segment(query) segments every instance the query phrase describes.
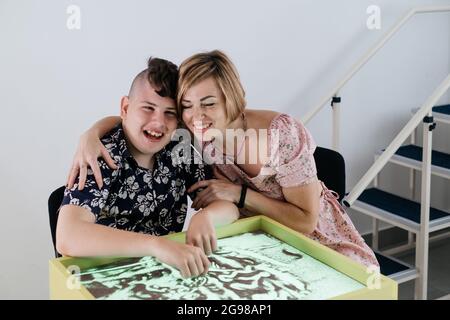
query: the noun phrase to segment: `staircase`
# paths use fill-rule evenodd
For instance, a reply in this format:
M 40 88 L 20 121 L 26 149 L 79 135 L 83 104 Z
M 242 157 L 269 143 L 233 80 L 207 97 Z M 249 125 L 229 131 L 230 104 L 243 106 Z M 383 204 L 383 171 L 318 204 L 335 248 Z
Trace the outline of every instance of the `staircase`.
M 430 207 L 430 193 L 431 175 L 437 175 L 445 178 L 449 178 L 449 154 L 436 151 L 432 152 L 432 132 L 436 125 L 434 121 L 450 124 L 450 105 L 440 106 L 434 106 L 450 88 L 450 75 L 449 73 L 420 108 L 415 111 L 414 115 L 382 153 L 376 155 L 376 160 L 343 200 L 342 204 L 373 217 L 373 247 L 375 252 L 378 248 L 378 229 L 379 221 L 384 221 L 409 231 L 408 245 L 397 248 L 397 252 L 408 247 L 416 247 L 416 262 L 414 267 L 408 266 L 395 259 L 383 256 L 388 252 L 376 253 L 381 264 L 381 272 L 400 282 L 415 279 L 415 298 L 426 299 L 427 293 L 428 253 L 428 246 L 430 238 L 430 232 L 441 230 L 450 226 L 449 213 Z M 341 100 L 340 91 L 358 72 L 365 64 L 375 56 L 396 33 L 416 15 L 450 12 L 450 6 L 429 6 L 412 8 L 401 18 L 358 60 L 335 86 L 322 98 L 318 104 L 304 115 L 301 120 L 305 125 L 331 101 L 332 111 L 332 144 L 334 150 L 339 150 L 340 140 L 340 118 Z M 407 199 L 385 192 L 378 188 L 378 174 L 388 162 L 410 167 L 410 185 L 414 186 L 415 171 L 420 171 L 422 176 L 421 196 L 420 203 L 411 199 Z M 423 157 L 421 147 L 415 145 L 415 131 L 423 120 Z M 411 135 L 411 145 L 406 146 L 402 145 Z M 366 188 L 373 182 L 373 188 Z M 417 238 L 414 244 L 414 234 Z M 393 254 L 393 249 L 388 251 Z
M 401 146 L 389 160 L 390 163 L 410 168 L 410 185 L 412 189 L 411 200 L 382 190 L 378 186 L 378 174 L 374 180 L 373 187 L 364 190 L 350 207 L 373 218 L 372 246 L 380 263 L 381 273 L 390 277 L 399 283 L 401 283 L 415 279 L 416 283 L 416 298 L 426 299 L 428 259 L 429 234 L 450 227 L 450 213 L 429 206 L 429 221 L 421 221 L 421 203 L 414 200 L 415 189 L 415 171 L 422 171 L 423 167 L 422 159 L 423 155 L 422 147 L 415 144 L 415 135 L 414 132 L 411 136 L 411 144 Z M 409 231 L 408 244 L 383 252 L 378 252 L 378 226 L 379 220 L 400 228 Z M 442 177 L 450 180 L 450 154 L 432 150 L 431 157 L 430 174 Z M 432 107 L 432 118 L 426 117 L 424 123 L 425 134 L 430 136 L 429 141 L 431 145 L 431 133 L 435 126 L 435 122 L 450 124 L 450 105 Z M 416 247 L 416 266 L 411 266 L 386 255 Z M 429 193 L 429 186 L 422 185 L 422 199 L 424 190 Z M 384 150 L 375 154 L 375 160 L 382 154 Z M 414 242 L 414 234 L 417 240 Z

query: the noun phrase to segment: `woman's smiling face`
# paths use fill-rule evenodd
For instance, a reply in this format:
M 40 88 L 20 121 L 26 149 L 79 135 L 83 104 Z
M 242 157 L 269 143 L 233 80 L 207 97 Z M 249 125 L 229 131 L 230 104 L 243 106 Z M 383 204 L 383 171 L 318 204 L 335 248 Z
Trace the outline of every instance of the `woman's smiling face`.
M 209 77 L 195 84 L 187 90 L 181 101 L 182 107 L 182 118 L 185 124 L 191 132 L 193 132 L 196 138 L 202 141 L 210 141 L 218 134 L 224 134 L 228 124 L 228 121 L 225 110 L 225 98 L 213 77 Z

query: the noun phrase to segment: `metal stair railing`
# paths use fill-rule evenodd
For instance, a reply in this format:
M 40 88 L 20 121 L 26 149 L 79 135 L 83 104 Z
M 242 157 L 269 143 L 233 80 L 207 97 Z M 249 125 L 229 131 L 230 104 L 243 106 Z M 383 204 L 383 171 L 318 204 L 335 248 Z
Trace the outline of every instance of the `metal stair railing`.
M 339 92 L 372 57 L 400 30 L 402 26 L 406 24 L 411 18 L 417 14 L 443 12 L 450 12 L 450 6 L 428 6 L 424 7 L 417 7 L 412 9 L 408 12 L 390 29 L 386 32 L 382 38 L 363 55 L 351 68 L 347 73 L 328 94 L 324 96 L 322 100 L 304 116 L 300 119 L 305 125 L 330 101 L 332 101 L 333 112 L 332 129 L 332 143 L 333 149 L 337 151 L 339 150 L 340 136 L 340 125 L 339 112 L 341 101 Z
M 450 74 L 449 74 L 399 133 L 382 154 L 378 156 L 375 162 L 342 202 L 349 207 L 354 203 L 364 190 L 379 173 L 405 140 L 412 134 L 423 120 L 423 147 L 421 196 L 420 231 L 416 235 L 416 266 L 419 272 L 419 276 L 416 280 L 415 289 L 415 298 L 426 299 L 427 295 L 428 256 L 429 234 L 430 188 L 432 139 L 432 130 L 434 126 L 431 109 L 450 87 Z M 309 111 L 301 120 L 306 125 L 330 100 L 333 108 L 332 133 L 332 145 L 334 150 L 339 150 L 340 138 L 340 119 L 339 119 L 341 99 L 339 92 L 353 77 L 411 18 L 417 14 L 425 13 L 450 12 L 450 6 L 415 7 L 406 14 L 372 47 L 366 53 L 361 59 L 354 64 L 350 70 L 343 78 L 320 102 L 317 106 Z M 374 220 L 374 229 L 378 227 L 378 221 Z M 410 232 L 408 242 L 412 244 L 412 236 Z
M 419 274 L 415 281 L 415 299 L 426 299 L 427 295 L 429 232 L 430 201 L 431 173 L 432 134 L 435 124 L 432 115 L 432 108 L 443 95 L 447 92 L 450 87 L 450 73 L 404 127 L 385 150 L 376 160 L 343 201 L 344 204 L 349 207 L 355 202 L 364 190 L 376 177 L 390 159 L 402 144 L 415 130 L 420 123 L 423 122 L 422 172 L 421 198 L 420 205 L 420 230 L 416 235 L 416 262 L 415 264 Z M 374 233 L 378 226 L 378 222 L 374 219 Z M 412 237 L 410 232 L 408 242 L 412 244 Z
M 394 139 L 354 187 L 347 197 L 344 198 L 344 204 L 350 206 L 355 201 L 391 158 L 402 144 L 413 132 L 426 116 L 432 118 L 431 109 L 443 95 L 447 92 L 450 87 L 450 73 L 409 121 L 397 135 Z M 431 144 L 428 151 L 425 144 L 428 140 L 428 133 L 431 132 L 428 128 L 424 132 L 424 139 L 423 155 L 426 156 L 430 152 L 430 163 L 427 165 L 431 166 Z

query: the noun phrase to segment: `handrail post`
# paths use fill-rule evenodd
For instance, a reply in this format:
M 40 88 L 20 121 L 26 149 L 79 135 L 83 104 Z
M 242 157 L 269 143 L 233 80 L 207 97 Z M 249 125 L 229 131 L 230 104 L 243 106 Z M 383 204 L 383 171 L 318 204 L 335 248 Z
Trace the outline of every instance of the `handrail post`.
M 432 132 L 435 126 L 433 122 L 432 112 L 429 112 L 423 122 L 423 139 L 422 170 L 421 203 L 420 231 L 417 236 L 416 257 L 416 265 L 419 270 L 419 276 L 416 280 L 415 289 L 415 299 L 427 299 L 428 260 L 429 246 L 429 230 L 430 208 L 431 169 L 432 145 Z
M 372 220 L 372 249 L 376 251 L 380 250 L 379 249 L 379 222 L 377 218 L 373 217 Z M 378 188 L 380 181 L 380 174 L 377 174 L 374 179 L 373 182 L 373 186 L 374 188 Z M 376 162 L 378 158 L 378 156 L 376 153 L 374 157 L 374 162 Z
M 409 185 L 411 193 L 411 200 L 415 201 L 416 187 L 416 171 L 414 168 L 410 168 L 409 171 Z M 416 137 L 417 131 L 418 130 L 414 129 L 411 135 L 410 139 L 410 143 L 413 145 L 417 144 L 416 143 Z M 408 245 L 412 245 L 414 242 L 414 233 L 410 231 L 408 231 Z
M 349 194 L 343 200 L 344 204 L 349 207 L 353 204 L 368 185 L 382 169 L 402 144 L 410 135 L 437 102 L 447 91 L 450 87 L 450 74 L 449 74 L 436 89 L 423 105 L 420 108 L 412 118 L 403 128 L 380 156 L 378 159 L 369 169 L 353 188 Z
M 339 92 L 337 92 L 333 97 L 331 104 L 333 110 L 332 115 L 332 146 L 333 150 L 338 151 L 339 151 L 340 145 L 340 113 L 341 97 L 339 96 Z

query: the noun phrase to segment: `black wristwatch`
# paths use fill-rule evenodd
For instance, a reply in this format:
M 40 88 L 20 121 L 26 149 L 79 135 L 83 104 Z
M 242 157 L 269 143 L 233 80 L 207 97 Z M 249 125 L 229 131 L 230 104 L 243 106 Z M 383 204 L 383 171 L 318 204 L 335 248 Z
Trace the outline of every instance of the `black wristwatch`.
M 239 202 L 237 203 L 237 207 L 239 208 L 243 208 L 245 204 L 245 200 L 247 191 L 247 185 L 243 184 L 241 187 L 241 193 Z

